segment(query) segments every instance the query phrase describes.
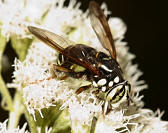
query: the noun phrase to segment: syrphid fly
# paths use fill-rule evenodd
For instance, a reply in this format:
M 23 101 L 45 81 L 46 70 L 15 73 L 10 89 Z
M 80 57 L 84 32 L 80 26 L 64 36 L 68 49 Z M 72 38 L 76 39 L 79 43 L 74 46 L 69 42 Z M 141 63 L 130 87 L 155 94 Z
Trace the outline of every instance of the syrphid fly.
M 58 71 L 64 72 L 74 77 L 79 78 L 86 74 L 87 79 L 93 83 L 88 86 L 83 86 L 79 88 L 75 93 L 78 94 L 87 89 L 91 87 L 98 88 L 94 93 L 100 99 L 104 100 L 104 113 L 106 113 L 108 109 L 112 109 L 118 107 L 122 103 L 129 102 L 130 96 L 130 89 L 131 87 L 129 83 L 123 78 L 123 74 L 119 64 L 116 59 L 117 57 L 116 49 L 114 44 L 114 40 L 112 35 L 110 29 L 108 22 L 103 12 L 97 3 L 92 0 L 89 4 L 89 11 L 90 19 L 92 27 L 98 38 L 103 47 L 108 50 L 110 55 L 108 55 L 89 46 L 83 44 L 79 44 L 71 45 L 72 41 L 66 39 L 49 31 L 39 28 L 31 26 L 28 26 L 29 31 L 44 42 L 49 46 L 56 50 L 59 54 L 59 64 L 53 66 Z M 86 69 L 81 72 L 76 72 L 72 66 L 75 64 L 81 66 Z M 62 44 L 67 44 L 66 48 L 63 47 Z

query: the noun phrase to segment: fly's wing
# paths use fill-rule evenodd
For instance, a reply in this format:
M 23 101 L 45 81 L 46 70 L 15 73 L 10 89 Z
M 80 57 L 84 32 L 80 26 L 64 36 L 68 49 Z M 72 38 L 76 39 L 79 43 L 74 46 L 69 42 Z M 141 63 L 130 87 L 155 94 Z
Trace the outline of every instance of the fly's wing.
M 100 7 L 96 2 L 92 1 L 89 4 L 89 10 L 91 23 L 92 27 L 94 30 L 99 40 L 104 48 L 108 50 L 113 58 L 114 59 L 116 59 L 116 51 L 113 38 L 111 33 L 110 28 L 108 24 L 108 22 L 103 12 Z
M 53 48 L 60 53 L 62 53 L 63 50 L 70 45 L 75 44 L 75 43 L 58 35 L 44 29 L 39 28 L 31 26 L 28 26 L 29 31 L 41 40 L 47 44 L 51 47 Z M 59 45 L 60 43 L 61 45 L 61 46 Z
M 31 26 L 28 26 L 29 31 L 33 34 L 38 38 L 44 42 L 49 46 L 56 50 L 58 52 L 62 54 L 68 58 L 72 60 L 77 64 L 82 66 L 88 69 L 93 72 L 93 73 L 98 75 L 99 73 L 96 67 L 92 66 L 90 63 L 85 60 L 82 61 L 77 58 L 76 58 L 72 56 L 66 52 L 65 53 L 65 48 L 61 46 L 69 46 L 75 43 L 73 43 L 73 42 L 58 35 L 46 30 L 39 28 Z

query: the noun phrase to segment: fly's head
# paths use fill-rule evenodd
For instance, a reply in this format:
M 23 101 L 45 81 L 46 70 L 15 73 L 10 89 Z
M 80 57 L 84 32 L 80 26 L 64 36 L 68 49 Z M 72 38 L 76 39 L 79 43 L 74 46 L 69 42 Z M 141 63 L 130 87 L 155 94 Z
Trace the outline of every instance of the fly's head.
M 130 94 L 131 86 L 128 81 L 126 81 L 122 79 L 120 79 L 120 75 L 118 76 L 113 77 L 115 78 L 108 78 L 107 79 L 108 75 L 106 75 L 106 78 L 102 78 L 97 81 L 98 82 L 94 81 L 93 82 L 93 86 L 98 88 L 99 94 L 98 92 L 98 97 L 103 100 L 109 103 L 112 108 L 118 108 L 121 104 L 126 102 L 129 103 L 130 98 Z M 113 73 L 112 75 L 114 75 Z
M 130 94 L 131 86 L 128 82 L 129 81 L 124 81 L 124 82 L 117 84 L 111 88 L 109 90 L 106 94 L 106 101 L 113 107 L 111 108 L 116 108 L 120 106 L 120 104 L 122 104 L 124 102 L 129 102 L 130 95 L 128 94 Z

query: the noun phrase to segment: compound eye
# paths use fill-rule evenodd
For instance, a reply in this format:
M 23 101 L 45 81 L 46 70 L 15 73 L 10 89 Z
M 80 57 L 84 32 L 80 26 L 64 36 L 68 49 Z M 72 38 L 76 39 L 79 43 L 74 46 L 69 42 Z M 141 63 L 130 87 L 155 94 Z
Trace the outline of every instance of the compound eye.
M 108 92 L 107 97 L 107 101 L 109 101 L 111 103 L 116 103 L 122 99 L 122 98 L 125 94 L 125 86 L 123 85 L 118 85 L 120 86 L 115 86 L 117 87 L 113 88 Z

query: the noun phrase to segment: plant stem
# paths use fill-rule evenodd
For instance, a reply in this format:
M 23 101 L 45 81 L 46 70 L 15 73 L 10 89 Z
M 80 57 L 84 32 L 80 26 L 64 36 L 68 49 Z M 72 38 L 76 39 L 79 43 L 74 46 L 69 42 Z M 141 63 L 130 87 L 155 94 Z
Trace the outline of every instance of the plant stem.
M 54 123 L 51 133 L 62 133 L 63 132 L 70 133 L 71 129 L 70 131 L 70 123 L 71 125 L 70 121 L 70 117 L 68 112 L 65 108 L 65 111 L 64 109 Z
M 16 128 L 19 122 L 20 117 L 23 112 L 23 107 L 21 103 L 21 97 L 18 91 L 17 93 L 16 91 L 14 99 L 13 111 L 10 112 L 9 115 L 8 129 L 11 129 Z

